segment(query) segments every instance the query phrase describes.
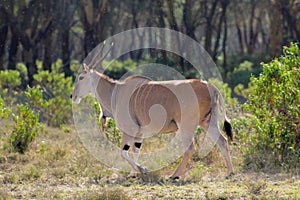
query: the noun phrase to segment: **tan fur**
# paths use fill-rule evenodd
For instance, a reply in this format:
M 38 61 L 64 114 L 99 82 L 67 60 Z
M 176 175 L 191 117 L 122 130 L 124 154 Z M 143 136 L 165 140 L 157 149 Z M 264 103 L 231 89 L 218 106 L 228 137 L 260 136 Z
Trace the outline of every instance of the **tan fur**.
M 188 80 L 158 81 L 152 81 L 145 77 L 140 76 L 130 77 L 122 81 L 116 81 L 96 71 L 95 67 L 100 64 L 110 52 L 113 46 L 113 42 L 105 53 L 103 53 L 105 42 L 100 47 L 98 53 L 94 55 L 90 63 L 90 67 L 84 64 L 84 71 L 80 73 L 76 81 L 76 86 L 72 94 L 72 100 L 76 103 L 80 103 L 80 100 L 90 93 L 94 94 L 98 101 L 105 116 L 113 118 L 122 133 L 122 156 L 132 167 L 134 173 L 139 172 L 144 173 L 148 171 L 137 163 L 139 154 L 139 147 L 133 144 L 141 144 L 145 133 L 164 133 L 178 131 L 181 137 L 184 153 L 182 161 L 171 177 L 174 178 L 181 176 L 185 169 L 186 165 L 194 150 L 193 135 L 198 124 L 206 130 L 211 140 L 216 142 L 225 157 L 228 169 L 228 176 L 233 173 L 233 169 L 226 139 L 221 133 L 218 122 L 219 114 L 219 108 L 224 109 L 223 99 L 219 91 L 213 86 L 203 81 L 194 79 Z M 225 120 L 227 127 L 227 134 L 232 138 L 231 127 L 225 115 Z M 131 144 L 134 151 L 133 160 L 128 154 L 128 148 Z
M 172 176 L 174 178 L 182 175 L 186 165 L 194 150 L 193 141 L 193 135 L 197 125 L 201 126 L 207 131 L 209 126 L 213 126 L 215 131 L 220 133 L 220 137 L 211 139 L 215 140 L 226 159 L 229 176 L 233 171 L 227 141 L 220 131 L 217 121 L 217 99 L 222 98 L 219 91 L 213 86 L 204 81 L 195 79 L 185 80 L 157 81 L 152 81 L 147 78 L 138 76 L 128 78 L 123 81 L 116 81 L 92 69 L 87 69 L 78 76 L 83 80 L 77 80 L 77 84 L 73 92 L 73 101 L 79 103 L 78 98 L 84 98 L 89 92 L 94 94 L 103 109 L 112 116 L 123 135 L 122 142 L 122 148 L 126 145 L 131 146 L 135 142 L 142 142 L 143 135 L 147 133 L 165 133 L 179 131 L 182 135 L 182 143 L 185 151 L 182 162 Z M 137 158 L 131 159 L 125 151 L 122 151 L 122 155 L 128 162 L 132 166 L 135 171 L 144 172 L 146 170 L 137 164 Z M 216 99 L 210 98 L 216 96 Z
M 199 118 L 199 124 L 204 119 L 204 114 L 208 112 L 210 105 L 210 96 L 206 84 L 199 80 L 186 80 L 182 81 L 163 81 L 159 82 L 153 81 L 149 82 L 134 92 L 131 98 L 130 105 L 130 109 L 134 112 L 132 117 L 135 117 L 136 121 L 143 127 L 150 123 L 150 120 L 148 112 L 153 104 L 158 104 L 162 106 L 167 112 L 167 117 L 166 122 L 162 128 L 159 133 L 163 133 L 174 132 L 178 130 L 178 126 L 177 125 L 181 123 L 182 113 L 180 107 L 181 106 L 176 96 L 169 88 L 174 87 L 174 90 L 183 90 L 187 87 L 192 86 L 197 96 L 198 100 L 198 105 L 201 111 Z M 200 95 L 197 91 L 202 91 Z
M 122 157 L 131 165 L 133 170 L 131 174 L 138 172 L 144 173 L 148 171 L 138 164 L 139 148 L 131 144 L 142 143 L 144 134 L 151 133 L 165 133 L 178 131 L 181 137 L 182 146 L 184 151 L 182 161 L 171 177 L 176 178 L 183 174 L 187 163 L 194 151 L 193 137 L 195 129 L 199 125 L 206 131 L 210 133 L 210 139 L 216 142 L 221 152 L 224 154 L 228 170 L 227 177 L 233 173 L 233 169 L 226 139 L 221 133 L 218 122 L 219 113 L 218 108 L 224 109 L 223 100 L 221 95 L 217 88 L 203 81 L 195 79 L 187 80 L 159 81 L 152 81 L 146 77 L 138 76 L 130 77 L 122 81 L 117 81 L 112 79 L 107 76 L 96 71 L 95 67 L 100 64 L 110 52 L 113 46 L 113 42 L 107 51 L 103 53 L 105 42 L 100 47 L 99 53 L 95 55 L 90 63 L 90 67 L 84 64 L 84 71 L 78 77 L 76 86 L 72 94 L 72 100 L 76 103 L 80 103 L 80 100 L 85 97 L 90 93 L 94 94 L 100 105 L 105 116 L 111 117 L 115 120 L 118 127 L 122 133 Z M 133 159 L 128 155 L 128 151 L 124 147 L 132 146 L 133 150 Z M 225 122 L 230 125 L 228 121 Z

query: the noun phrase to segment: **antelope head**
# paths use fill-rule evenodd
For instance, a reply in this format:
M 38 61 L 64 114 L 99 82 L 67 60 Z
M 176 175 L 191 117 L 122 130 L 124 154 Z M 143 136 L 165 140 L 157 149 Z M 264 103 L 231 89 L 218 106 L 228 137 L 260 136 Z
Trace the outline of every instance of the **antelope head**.
M 106 57 L 111 50 L 113 45 L 113 42 L 110 47 L 107 51 L 106 53 L 102 54 L 103 50 L 105 44 L 105 40 L 101 47 L 99 52 L 95 54 L 89 66 L 84 63 L 83 64 L 83 71 L 77 76 L 76 81 L 75 87 L 70 97 L 71 97 L 73 102 L 77 104 L 79 104 L 82 98 L 85 98 L 88 94 L 93 93 L 93 80 L 95 76 L 94 75 L 96 71 L 96 66 L 100 65 L 101 67 L 101 63 Z M 97 58 L 100 56 L 98 55 L 102 55 L 101 58 Z

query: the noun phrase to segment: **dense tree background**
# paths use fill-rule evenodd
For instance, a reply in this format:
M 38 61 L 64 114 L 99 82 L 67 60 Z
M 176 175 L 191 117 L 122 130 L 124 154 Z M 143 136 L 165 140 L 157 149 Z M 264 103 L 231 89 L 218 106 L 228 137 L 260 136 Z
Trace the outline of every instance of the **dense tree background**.
M 0 69 L 15 69 L 18 62 L 24 63 L 28 69 L 29 85 L 33 80 L 33 76 L 37 71 L 36 60 L 42 60 L 44 70 L 51 70 L 51 63 L 55 62 L 58 58 L 62 59 L 64 72 L 67 76 L 71 74 L 70 66 L 72 61 L 82 61 L 88 53 L 98 44 L 110 36 L 132 28 L 153 26 L 158 27 L 166 27 L 186 34 L 201 43 L 221 68 L 225 77 L 232 73 L 235 67 L 231 61 L 238 60 L 242 62 L 241 58 L 258 57 L 272 58 L 281 54 L 281 47 L 293 41 L 300 41 L 300 0 L 200 0 L 196 1 L 190 0 L 155 0 L 151 1 L 143 0 L 57 0 L 53 1 L 35 0 L 0 0 Z M 131 59 L 137 59 L 137 54 L 131 54 Z

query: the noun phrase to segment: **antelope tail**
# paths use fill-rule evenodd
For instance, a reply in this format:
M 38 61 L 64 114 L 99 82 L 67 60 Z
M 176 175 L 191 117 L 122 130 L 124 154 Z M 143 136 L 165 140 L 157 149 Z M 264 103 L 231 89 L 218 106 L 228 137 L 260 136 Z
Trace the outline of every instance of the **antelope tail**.
M 232 127 L 230 123 L 227 118 L 226 116 L 225 118 L 224 125 L 224 129 L 226 133 L 226 134 L 230 140 L 231 141 L 233 141 L 233 138 Z
M 219 109 L 223 110 L 223 111 L 225 115 L 224 126 L 224 130 L 230 141 L 233 141 L 233 136 L 232 127 L 230 123 L 228 117 L 227 119 L 226 113 L 224 101 L 222 96 L 219 90 L 214 86 L 213 87 L 215 88 L 214 93 L 212 100 L 212 109 L 214 110 L 213 113 L 215 116 L 215 117 L 219 116 L 219 113 L 218 106 L 220 106 Z

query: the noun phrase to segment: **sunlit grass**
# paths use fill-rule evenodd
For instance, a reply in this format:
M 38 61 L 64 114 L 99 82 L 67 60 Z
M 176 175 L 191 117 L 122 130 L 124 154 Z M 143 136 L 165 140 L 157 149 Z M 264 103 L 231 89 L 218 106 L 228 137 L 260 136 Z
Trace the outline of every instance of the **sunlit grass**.
M 206 158 L 200 158 L 195 154 L 188 166 L 186 174 L 181 180 L 175 181 L 169 179 L 181 159 L 160 170 L 151 172 L 146 175 L 139 175 L 135 178 L 127 178 L 128 173 L 111 169 L 97 161 L 82 145 L 73 127 L 55 128 L 46 127 L 44 132 L 39 135 L 28 151 L 23 155 L 16 153 L 12 153 L 5 149 L 0 149 L 0 199 L 252 199 L 277 198 L 296 199 L 300 197 L 300 186 L 299 175 L 283 174 L 269 174 L 243 170 L 241 166 L 242 159 L 237 146 L 231 146 L 232 158 L 237 173 L 228 180 L 225 179 L 226 169 L 225 159 L 216 147 Z M 149 151 L 156 146 L 156 138 L 144 146 Z M 1 141 L 1 147 L 5 141 Z

